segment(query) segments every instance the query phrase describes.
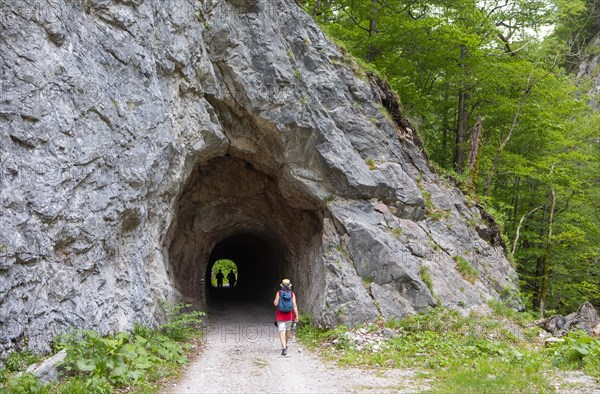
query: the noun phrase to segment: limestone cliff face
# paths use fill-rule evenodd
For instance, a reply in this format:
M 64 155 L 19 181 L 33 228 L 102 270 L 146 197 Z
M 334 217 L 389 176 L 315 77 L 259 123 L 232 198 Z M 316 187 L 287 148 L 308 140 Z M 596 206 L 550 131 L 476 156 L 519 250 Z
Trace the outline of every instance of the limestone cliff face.
M 587 47 L 588 51 L 591 52 L 588 57 L 581 62 L 577 74 L 577 78 L 590 77 L 593 83 L 590 89 L 591 103 L 596 109 L 600 109 L 600 49 L 600 33 L 597 33 L 590 41 Z
M 437 304 L 464 309 L 514 291 L 517 275 L 505 257 L 498 237 L 477 207 L 468 203 L 462 193 L 433 174 L 406 124 L 389 120 L 384 107 L 393 107 L 389 92 L 348 65 L 348 61 L 292 0 L 153 0 L 30 0 L 0 3 L 0 205 L 0 353 L 26 338 L 31 348 L 43 350 L 52 336 L 72 325 L 105 331 L 130 329 L 135 322 L 152 324 L 162 317 L 160 301 L 191 301 L 208 308 L 219 296 L 207 286 L 212 264 L 221 257 L 235 260 L 239 269 L 238 299 L 254 299 L 268 306 L 282 276 L 291 277 L 301 308 L 322 324 L 355 323 L 374 319 L 399 317 Z

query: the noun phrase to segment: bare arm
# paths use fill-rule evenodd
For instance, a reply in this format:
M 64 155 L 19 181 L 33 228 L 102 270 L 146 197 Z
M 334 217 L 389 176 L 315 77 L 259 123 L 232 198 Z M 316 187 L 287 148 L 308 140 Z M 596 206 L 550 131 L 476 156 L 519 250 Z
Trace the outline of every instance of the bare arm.
M 279 302 L 279 290 L 276 294 L 274 301 L 274 306 L 277 307 Z
M 294 318 L 295 323 L 296 322 L 298 322 L 298 318 L 299 314 L 298 313 L 298 308 L 297 306 L 295 294 L 294 293 L 292 298 L 293 302 Z

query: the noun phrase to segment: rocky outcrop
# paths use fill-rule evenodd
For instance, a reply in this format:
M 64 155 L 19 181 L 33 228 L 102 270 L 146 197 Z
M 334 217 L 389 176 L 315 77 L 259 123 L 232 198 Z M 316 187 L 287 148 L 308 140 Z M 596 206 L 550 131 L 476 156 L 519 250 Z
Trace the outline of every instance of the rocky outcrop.
M 592 38 L 587 46 L 587 50 L 589 51 L 589 56 L 580 63 L 577 75 L 578 78 L 588 77 L 592 79 L 592 85 L 590 88 L 591 103 L 597 110 L 600 109 L 600 49 L 600 32 Z
M 160 301 L 190 301 L 209 308 L 214 296 L 207 284 L 213 262 L 227 257 L 239 264 L 239 299 L 269 300 L 283 275 L 291 278 L 302 310 L 313 315 L 319 324 L 354 323 L 376 319 L 398 317 L 436 305 L 467 309 L 493 298 L 512 296 L 516 287 L 516 275 L 479 208 L 466 200 L 461 192 L 431 171 L 409 124 L 403 120 L 388 90 L 356 69 L 292 0 L 161 1 L 155 0 L 38 0 L 0 3 L 1 102 L 0 113 L 0 353 L 27 339 L 31 349 L 45 350 L 51 337 L 73 325 L 106 332 L 131 328 L 134 323 L 153 324 L 162 317 Z
M 554 336 L 563 336 L 572 331 L 582 330 L 589 335 L 594 336 L 598 336 L 597 331 L 599 329 L 600 323 L 597 312 L 593 305 L 589 301 L 585 301 L 578 309 L 577 311 L 565 316 L 555 315 L 543 320 L 539 323 L 540 327 Z

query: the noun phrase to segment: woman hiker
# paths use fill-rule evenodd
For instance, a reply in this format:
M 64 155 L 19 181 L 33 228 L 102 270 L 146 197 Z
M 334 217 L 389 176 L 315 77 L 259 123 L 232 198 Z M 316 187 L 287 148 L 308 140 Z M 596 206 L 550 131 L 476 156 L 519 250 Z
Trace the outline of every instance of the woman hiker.
M 276 294 L 274 301 L 274 305 L 276 308 L 276 321 L 280 340 L 282 347 L 282 355 L 287 355 L 287 344 L 291 336 L 292 321 L 298 322 L 298 312 L 295 294 L 291 290 L 292 285 L 289 279 L 283 279 L 281 283 L 281 289 Z

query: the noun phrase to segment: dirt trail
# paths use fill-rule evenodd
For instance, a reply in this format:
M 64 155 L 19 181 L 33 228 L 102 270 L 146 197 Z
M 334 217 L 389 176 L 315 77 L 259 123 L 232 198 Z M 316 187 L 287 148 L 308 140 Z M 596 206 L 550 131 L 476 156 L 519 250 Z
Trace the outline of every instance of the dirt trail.
M 298 393 L 346 393 L 351 392 L 394 393 L 421 392 L 426 388 L 415 385 L 414 372 L 410 371 L 396 370 L 387 371 L 382 375 L 375 372 L 358 369 L 343 369 L 322 361 L 314 354 L 301 346 L 294 340 L 289 344 L 288 356 L 282 356 L 276 328 L 273 324 L 274 313 L 272 308 L 253 305 L 225 306 L 211 312 L 208 322 L 205 348 L 200 357 L 190 364 L 181 380 L 166 387 L 163 393 L 261 393 L 275 392 Z

